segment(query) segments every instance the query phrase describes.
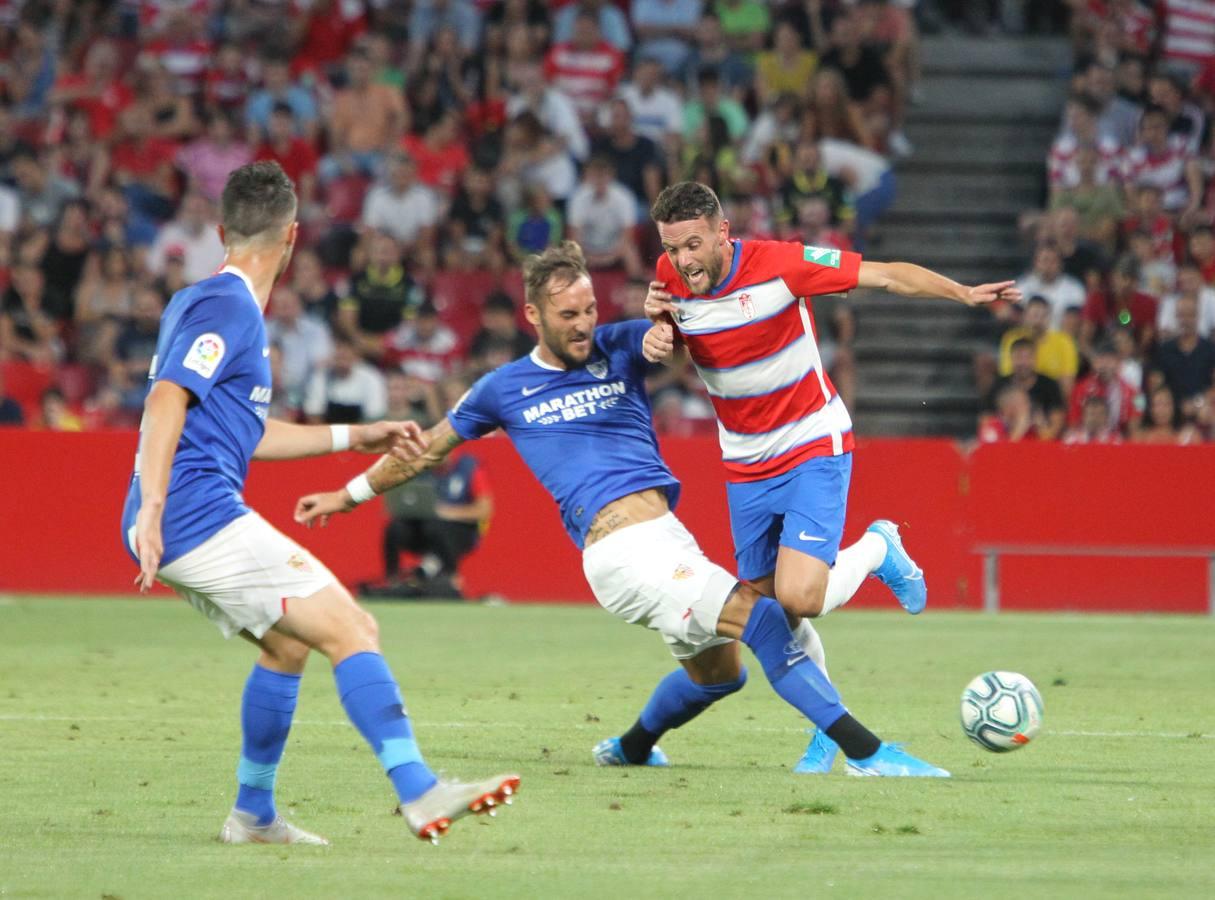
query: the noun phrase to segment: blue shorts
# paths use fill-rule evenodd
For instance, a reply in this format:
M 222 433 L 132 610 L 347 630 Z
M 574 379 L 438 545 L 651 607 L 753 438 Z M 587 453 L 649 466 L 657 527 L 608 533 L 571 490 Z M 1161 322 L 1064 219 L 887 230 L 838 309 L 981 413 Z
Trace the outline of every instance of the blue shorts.
M 758 481 L 727 484 L 727 490 L 738 577 L 744 581 L 771 575 L 775 571 L 778 547 L 784 546 L 823 560 L 829 566 L 834 564 L 841 543 L 852 464 L 851 452 L 837 456 L 813 457 L 785 473 Z

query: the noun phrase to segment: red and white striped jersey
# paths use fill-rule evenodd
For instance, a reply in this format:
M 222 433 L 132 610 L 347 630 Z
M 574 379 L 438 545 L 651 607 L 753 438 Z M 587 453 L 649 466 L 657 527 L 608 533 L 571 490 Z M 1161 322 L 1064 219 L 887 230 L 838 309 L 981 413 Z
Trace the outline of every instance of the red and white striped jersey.
M 544 65 L 545 75 L 550 84 L 568 96 L 582 114 L 594 112 L 597 106 L 610 99 L 625 69 L 625 58 L 618 49 L 602 40 L 596 47 L 588 50 L 580 50 L 570 43 L 555 44 L 548 53 Z
M 1048 157 L 1048 169 L 1050 187 L 1072 188 L 1080 184 L 1080 174 L 1077 159 L 1081 146 L 1075 135 L 1068 134 L 1056 139 L 1052 145 Z M 1119 182 L 1122 174 L 1122 152 L 1117 142 L 1108 137 L 1102 137 L 1096 143 L 1094 148 L 1097 155 L 1096 179 L 1098 184 Z
M 1152 153 L 1144 144 L 1137 145 L 1126 152 L 1123 162 L 1123 180 L 1132 186 L 1149 185 L 1159 188 L 1163 195 L 1163 205 L 1166 210 L 1174 212 L 1184 207 L 1189 200 L 1189 188 L 1186 178 L 1186 166 L 1193 157 L 1187 148 L 1186 139 L 1178 134 L 1169 137 L 1164 150 L 1159 153 Z
M 731 482 L 753 481 L 778 475 L 813 457 L 839 455 L 854 449 L 851 419 L 822 365 L 809 297 L 852 290 L 858 284 L 860 254 L 787 242 L 735 240 L 732 268 L 715 291 L 705 296 L 690 296 L 668 257 L 659 258 L 657 276 L 678 306 L 677 324 L 716 410 L 724 464 Z
M 1163 21 L 1163 54 L 1166 61 L 1194 65 L 1198 67 L 1215 60 L 1215 5 L 1209 0 L 1158 0 L 1158 9 Z

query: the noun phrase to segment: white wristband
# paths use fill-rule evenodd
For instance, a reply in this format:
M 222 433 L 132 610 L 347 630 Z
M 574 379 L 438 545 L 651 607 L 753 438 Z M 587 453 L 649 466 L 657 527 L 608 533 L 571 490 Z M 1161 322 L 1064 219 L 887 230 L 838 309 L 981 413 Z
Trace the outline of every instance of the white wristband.
M 338 452 L 346 450 L 350 447 L 350 436 L 351 432 L 349 424 L 334 424 L 329 426 L 331 430 L 331 437 L 332 443 L 331 452 Z
M 372 487 L 366 474 L 361 474 L 348 482 L 345 488 L 356 505 L 361 504 L 375 497 L 376 493 Z

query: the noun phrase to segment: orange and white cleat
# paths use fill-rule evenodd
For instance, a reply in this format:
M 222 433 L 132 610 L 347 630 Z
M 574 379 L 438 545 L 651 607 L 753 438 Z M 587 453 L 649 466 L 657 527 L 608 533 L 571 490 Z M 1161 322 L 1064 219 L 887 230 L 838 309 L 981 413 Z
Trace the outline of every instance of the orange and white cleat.
M 496 814 L 498 807 L 511 804 L 520 783 L 519 775 L 507 774 L 472 783 L 442 780 L 416 800 L 399 805 L 399 809 L 411 831 L 417 836 L 434 844 L 447 832 L 454 821 L 468 814 Z

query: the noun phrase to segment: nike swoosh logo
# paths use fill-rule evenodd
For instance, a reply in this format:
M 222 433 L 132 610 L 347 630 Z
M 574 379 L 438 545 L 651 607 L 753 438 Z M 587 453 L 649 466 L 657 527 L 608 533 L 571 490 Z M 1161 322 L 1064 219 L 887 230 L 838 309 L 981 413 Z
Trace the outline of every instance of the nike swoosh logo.
M 808 657 L 805 653 L 786 659 L 786 665 L 790 667 L 794 665 L 803 660 L 807 659 Z
M 801 541 L 820 542 L 827 542 L 826 538 L 807 535 L 803 530 L 798 536 Z
M 525 387 L 520 390 L 523 397 L 529 397 L 538 391 L 543 390 L 546 385 L 543 385 L 532 388 Z

